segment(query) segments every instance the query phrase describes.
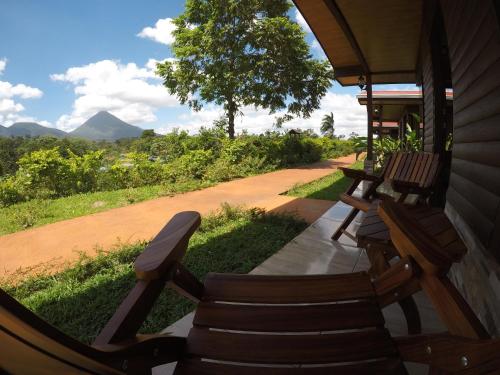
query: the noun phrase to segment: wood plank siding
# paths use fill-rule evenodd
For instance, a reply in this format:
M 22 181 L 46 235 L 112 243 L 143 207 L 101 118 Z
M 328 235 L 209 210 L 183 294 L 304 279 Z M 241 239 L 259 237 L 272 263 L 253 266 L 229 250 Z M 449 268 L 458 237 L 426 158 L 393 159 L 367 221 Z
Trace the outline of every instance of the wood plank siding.
M 422 55 L 422 83 L 424 103 L 423 107 L 424 121 L 424 132 L 423 136 L 424 140 L 424 151 L 429 152 L 434 152 L 434 139 L 435 117 L 435 109 L 436 111 L 434 96 L 434 81 L 430 48 L 424 48 Z
M 454 140 L 450 183 L 447 195 L 447 200 L 470 228 L 483 246 L 500 261 L 500 29 L 496 11 L 497 2 L 491 0 L 440 0 L 448 41 L 454 97 L 453 113 L 454 121 Z M 423 63 L 424 85 L 425 90 L 425 57 Z

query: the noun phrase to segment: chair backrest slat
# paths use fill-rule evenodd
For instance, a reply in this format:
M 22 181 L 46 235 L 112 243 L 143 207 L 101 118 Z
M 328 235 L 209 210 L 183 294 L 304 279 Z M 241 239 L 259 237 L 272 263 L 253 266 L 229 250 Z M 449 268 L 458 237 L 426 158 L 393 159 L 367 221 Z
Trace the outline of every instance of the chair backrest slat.
M 424 156 L 422 153 L 418 153 L 416 159 L 415 164 L 412 171 L 410 179 L 410 182 L 416 182 L 417 180 L 417 175 L 422 163 L 423 157 Z
M 387 175 L 387 178 L 385 179 L 393 179 L 398 170 L 402 156 L 403 156 L 401 152 L 397 152 L 395 155 L 395 158 L 394 163 L 391 169 Z
M 431 163 L 429 170 L 429 172 L 427 178 L 424 183 L 422 187 L 429 187 L 433 185 L 435 183 L 437 175 L 439 171 L 439 157 L 436 153 L 432 158 Z
M 411 153 L 410 161 L 408 166 L 403 177 L 404 180 L 410 182 L 411 180 L 411 176 L 416 164 L 416 161 L 418 157 L 418 153 Z
M 426 152 L 396 152 L 391 157 L 386 164 L 383 171 L 383 176 L 385 181 L 396 180 L 418 184 L 421 188 L 427 188 L 433 185 L 436 180 L 437 173 L 439 172 L 439 155 Z

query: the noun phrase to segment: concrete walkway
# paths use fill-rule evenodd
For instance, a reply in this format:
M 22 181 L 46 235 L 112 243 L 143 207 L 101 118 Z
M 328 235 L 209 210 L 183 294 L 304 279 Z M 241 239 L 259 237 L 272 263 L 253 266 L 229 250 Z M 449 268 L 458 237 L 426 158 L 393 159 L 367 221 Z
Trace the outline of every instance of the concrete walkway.
M 117 245 L 151 239 L 176 212 L 187 210 L 198 210 L 202 215 L 218 209 L 222 203 L 226 202 L 232 205 L 242 205 L 248 207 L 260 207 L 270 211 L 285 212 L 295 212 L 310 222 L 314 221 L 330 208 L 333 202 L 298 198 L 278 195 L 298 184 L 306 183 L 330 174 L 339 167 L 355 162 L 354 154 L 343 158 L 316 163 L 305 167 L 283 170 L 220 184 L 210 188 L 169 197 L 160 198 L 91 215 L 71 219 L 0 237 L 0 278 L 22 270 L 33 273 L 45 269 L 56 269 L 65 263 L 76 260 L 82 251 L 90 255 L 95 254 L 97 248 L 110 249 Z

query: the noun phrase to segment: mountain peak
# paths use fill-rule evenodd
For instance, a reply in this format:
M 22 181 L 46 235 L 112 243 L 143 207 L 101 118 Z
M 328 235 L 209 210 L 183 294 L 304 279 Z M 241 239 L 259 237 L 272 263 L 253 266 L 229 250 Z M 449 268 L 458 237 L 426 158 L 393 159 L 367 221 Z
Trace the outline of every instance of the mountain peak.
M 112 141 L 123 138 L 131 138 L 140 137 L 143 131 L 141 128 L 128 124 L 107 111 L 99 111 L 79 127 L 71 132 L 71 136 L 86 138 L 93 140 L 107 140 Z
M 16 137 L 14 136 L 28 136 L 33 137 L 46 135 L 50 135 L 58 137 L 63 137 L 67 135 L 64 131 L 54 128 L 46 127 L 34 122 L 18 122 L 13 124 L 9 128 L 0 129 L 4 134 L 0 134 L 0 135 Z

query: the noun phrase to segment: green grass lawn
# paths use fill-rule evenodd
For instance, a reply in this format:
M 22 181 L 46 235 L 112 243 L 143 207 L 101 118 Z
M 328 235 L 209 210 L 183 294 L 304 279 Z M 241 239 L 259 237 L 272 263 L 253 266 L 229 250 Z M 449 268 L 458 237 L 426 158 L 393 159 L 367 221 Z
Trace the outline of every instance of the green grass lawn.
M 196 190 L 213 185 L 199 180 L 184 181 L 173 184 L 148 186 L 110 191 L 80 194 L 67 197 L 49 200 L 34 200 L 17 204 L 0 209 L 0 235 L 6 234 L 59 221 L 95 213 L 163 196 Z
M 337 201 L 341 193 L 345 192 L 351 182 L 351 179 L 345 177 L 341 171 L 337 171 L 324 177 L 306 184 L 300 185 L 293 188 L 286 193 L 288 195 L 303 198 L 307 198 L 328 200 Z M 350 166 L 350 168 L 359 169 L 363 169 L 363 161 L 358 161 Z
M 3 289 L 40 316 L 66 333 L 86 343 L 91 343 L 135 283 L 132 262 L 144 248 L 145 243 L 126 247 L 110 252 L 102 252 L 95 258 L 82 257 L 79 263 L 55 275 L 32 277 L 14 286 L 4 282 Z M 224 272 L 247 273 L 286 244 L 306 227 L 305 223 L 289 216 L 265 214 L 258 210 L 243 211 L 225 206 L 218 214 L 203 218 L 201 227 L 193 236 L 183 263 L 201 281 L 208 272 Z M 161 295 L 141 329 L 143 333 L 157 332 L 179 319 L 193 309 L 194 305 L 167 288 Z

